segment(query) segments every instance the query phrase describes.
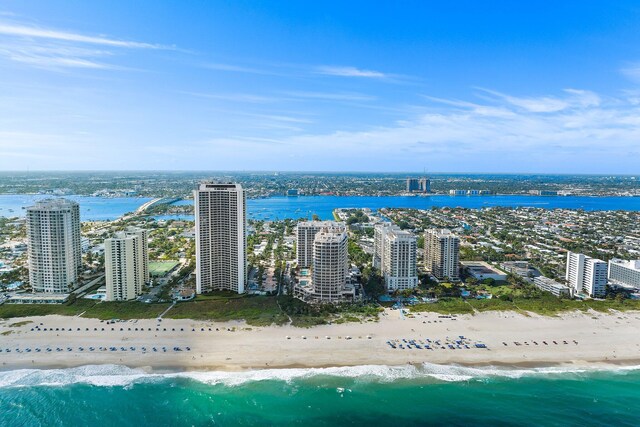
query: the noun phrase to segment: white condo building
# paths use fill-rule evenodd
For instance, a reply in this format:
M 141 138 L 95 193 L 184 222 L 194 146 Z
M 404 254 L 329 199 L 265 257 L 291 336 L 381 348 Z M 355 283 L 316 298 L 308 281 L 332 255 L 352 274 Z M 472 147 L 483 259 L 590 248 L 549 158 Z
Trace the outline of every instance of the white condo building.
M 425 241 L 424 245 L 425 257 L 425 267 L 439 280 L 446 278 L 455 281 L 459 281 L 459 237 L 447 229 L 430 229 L 425 232 Z
M 588 257 L 583 254 L 568 252 L 567 256 L 566 279 L 569 286 L 576 292 L 583 292 L 592 297 L 604 297 L 606 292 L 607 278 L 607 263 L 601 260 Z
M 609 261 L 608 268 L 608 278 L 612 283 L 637 289 L 640 289 L 640 260 L 635 260 L 625 261 L 618 259 L 613 259 Z
M 575 292 L 581 292 L 584 278 L 584 264 L 586 256 L 583 254 L 568 252 L 567 257 L 566 269 L 566 273 L 565 278 L 569 287 Z
M 240 184 L 228 183 L 201 183 L 194 192 L 195 225 L 196 243 L 196 290 L 198 294 L 221 290 L 229 290 L 239 293 L 244 293 L 247 276 L 246 251 L 246 198 L 244 190 Z
M 321 229 L 315 237 L 313 246 L 314 254 L 312 270 L 312 284 L 314 291 L 318 298 L 324 301 L 333 301 L 341 299 L 342 295 L 342 291 L 346 284 L 346 280 L 348 272 L 348 237 L 346 231 L 341 227 L 327 227 Z
M 313 245 L 316 235 L 322 228 L 333 227 L 341 227 L 346 233 L 346 226 L 343 222 L 325 221 L 305 221 L 297 223 L 296 232 L 296 253 L 298 266 L 302 268 L 307 268 L 312 266 L 313 262 Z
M 335 224 L 322 227 L 316 234 L 313 243 L 313 256 L 310 281 L 301 279 L 294 289 L 294 295 L 302 300 L 320 302 L 338 302 L 348 297 L 354 298 L 354 288 L 347 289 L 347 281 L 349 265 L 348 258 L 348 236 L 344 224 Z
M 390 223 L 376 224 L 374 235 L 374 254 L 373 259 L 374 267 L 378 269 L 384 278 L 387 291 L 392 292 L 396 290 L 413 289 L 418 285 L 417 267 L 416 263 L 417 255 L 417 245 L 416 236 L 412 233 L 402 230 L 396 225 Z
M 76 285 L 82 264 L 81 253 L 80 218 L 78 203 L 64 199 L 48 199 L 37 202 L 34 206 L 26 208 L 26 225 L 28 244 L 29 280 L 34 292 L 56 293 L 61 294 L 70 292 Z
M 129 226 L 126 231 L 116 233 L 114 237 L 105 240 L 105 265 L 106 301 L 122 301 L 134 299 L 142 293 L 143 286 L 149 281 L 148 258 L 148 240 L 146 230 Z

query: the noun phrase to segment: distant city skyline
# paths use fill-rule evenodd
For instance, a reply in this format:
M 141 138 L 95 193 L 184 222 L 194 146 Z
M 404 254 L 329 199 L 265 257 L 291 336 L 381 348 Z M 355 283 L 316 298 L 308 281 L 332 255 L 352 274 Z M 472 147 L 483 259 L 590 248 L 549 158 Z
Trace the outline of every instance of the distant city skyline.
M 285 2 L 263 3 L 253 1 L 189 3 L 104 1 L 78 2 L 24 0 L 0 5 L 0 169 L 5 171 L 48 170 L 295 171 L 421 173 L 509 173 L 634 175 L 640 173 L 640 54 L 632 49 L 640 40 L 640 9 L 636 2 L 573 1 L 536 5 L 463 1 L 440 4 L 425 2 Z

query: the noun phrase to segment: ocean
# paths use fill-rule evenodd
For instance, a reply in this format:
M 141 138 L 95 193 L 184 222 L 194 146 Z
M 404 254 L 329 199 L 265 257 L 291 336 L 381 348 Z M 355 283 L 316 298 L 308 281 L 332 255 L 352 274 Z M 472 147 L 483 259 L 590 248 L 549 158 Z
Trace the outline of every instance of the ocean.
M 48 370 L 21 370 L 0 372 L 0 425 L 5 426 L 223 426 L 370 426 L 387 425 L 410 426 L 435 425 L 460 426 L 640 426 L 640 367 L 587 370 L 572 368 L 511 369 L 490 367 L 472 368 L 424 364 L 420 366 L 366 366 L 343 368 L 268 370 L 230 373 L 220 372 L 203 372 L 148 374 L 141 370 L 112 365 Z

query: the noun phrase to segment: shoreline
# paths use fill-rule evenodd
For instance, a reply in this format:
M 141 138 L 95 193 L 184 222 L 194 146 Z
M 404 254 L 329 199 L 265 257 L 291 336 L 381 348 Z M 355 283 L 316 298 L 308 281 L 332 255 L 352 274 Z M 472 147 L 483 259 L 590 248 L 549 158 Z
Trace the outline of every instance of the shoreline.
M 155 372 L 241 372 L 270 369 L 306 369 L 343 368 L 361 366 L 420 366 L 428 364 L 474 368 L 525 369 L 562 367 L 579 368 L 640 366 L 640 311 L 605 313 L 595 312 L 573 312 L 554 317 L 531 315 L 527 316 L 513 312 L 489 312 L 441 319 L 437 313 L 418 313 L 415 318 L 401 318 L 397 311 L 387 310 L 378 322 L 350 323 L 318 326 L 306 329 L 289 326 L 252 327 L 238 321 L 224 323 L 176 319 L 140 319 L 108 324 L 97 319 L 53 315 L 0 320 L 0 370 L 31 369 L 61 369 L 91 365 L 118 365 Z M 424 343 L 419 348 L 399 349 L 403 339 Z M 458 347 L 455 343 L 459 336 L 465 336 L 464 344 Z M 397 340 L 395 350 L 386 342 Z M 476 343 L 484 344 L 489 348 L 475 348 Z M 431 340 L 430 349 L 426 350 L 427 340 Z M 455 346 L 450 348 L 447 339 Z
M 364 365 L 338 365 L 310 366 L 299 364 L 263 367 L 233 368 L 229 366 L 207 366 L 203 365 L 196 368 L 180 366 L 164 366 L 158 365 L 148 366 L 129 365 L 125 363 L 93 363 L 73 365 L 58 364 L 54 365 L 42 364 L 35 365 L 18 363 L 9 367 L 4 366 L 0 367 L 0 373 L 4 373 L 19 370 L 39 370 L 43 371 L 56 370 L 65 370 L 79 368 L 116 366 L 140 371 L 149 375 L 175 375 L 197 373 L 206 373 L 244 374 L 260 372 L 268 372 L 302 370 L 309 371 L 328 371 L 352 368 L 356 369 L 369 367 L 394 369 L 399 368 L 414 368 L 419 370 L 428 362 L 418 363 L 410 362 L 403 365 L 372 364 Z M 603 362 L 599 361 L 587 361 L 581 360 L 576 363 L 537 362 L 506 363 L 502 362 L 473 364 L 462 363 L 436 364 L 430 365 L 445 368 L 453 368 L 474 369 L 480 371 L 494 372 L 529 371 L 533 373 L 554 373 L 561 374 L 567 372 L 613 372 L 623 370 L 640 370 L 640 359 L 623 360 Z M 550 371 L 541 372 L 545 369 Z

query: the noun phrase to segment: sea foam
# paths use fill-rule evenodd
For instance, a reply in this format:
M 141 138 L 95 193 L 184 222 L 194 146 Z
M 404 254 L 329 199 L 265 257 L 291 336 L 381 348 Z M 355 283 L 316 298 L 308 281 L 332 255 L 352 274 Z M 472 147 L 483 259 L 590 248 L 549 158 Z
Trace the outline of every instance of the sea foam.
M 567 366 L 532 368 L 476 367 L 424 363 L 420 365 L 389 366 L 383 365 L 367 365 L 348 367 L 279 369 L 254 370 L 237 372 L 215 371 L 195 371 L 168 373 L 149 373 L 142 370 L 119 365 L 89 365 L 80 367 L 63 369 L 23 369 L 0 372 L 0 388 L 44 386 L 67 386 L 75 384 L 83 384 L 105 387 L 125 387 L 142 383 L 150 383 L 168 380 L 186 379 L 210 385 L 238 386 L 246 383 L 264 381 L 280 381 L 289 383 L 298 380 L 319 379 L 323 377 L 348 378 L 360 381 L 386 383 L 404 380 L 423 380 L 435 382 L 485 381 L 494 378 L 507 378 L 514 379 L 537 376 L 565 378 L 572 376 L 588 375 L 598 372 L 616 372 L 623 373 L 640 370 L 640 366 L 599 366 L 591 368 L 587 367 Z

